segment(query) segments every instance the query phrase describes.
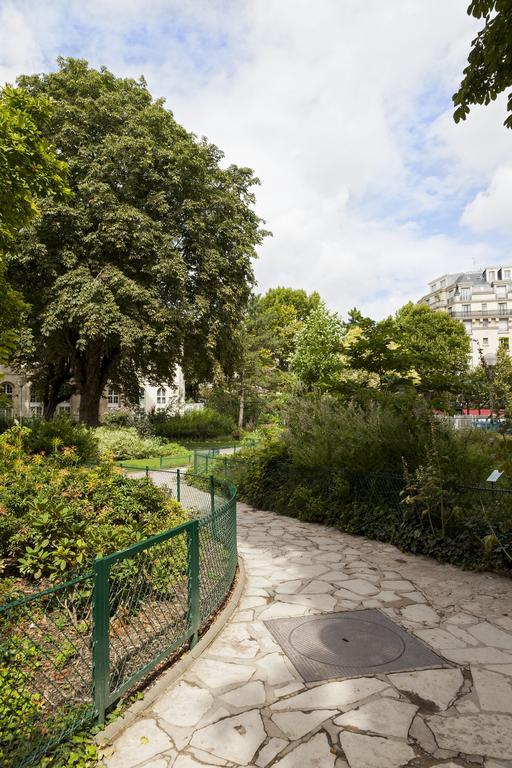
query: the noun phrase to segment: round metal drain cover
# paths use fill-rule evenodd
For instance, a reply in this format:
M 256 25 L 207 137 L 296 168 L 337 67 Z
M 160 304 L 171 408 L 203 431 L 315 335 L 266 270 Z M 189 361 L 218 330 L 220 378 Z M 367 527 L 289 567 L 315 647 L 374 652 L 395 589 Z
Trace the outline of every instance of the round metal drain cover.
M 379 666 L 393 662 L 404 653 L 405 643 L 397 633 L 385 626 L 363 619 L 335 616 L 307 622 L 293 629 L 289 636 L 289 643 L 297 652 L 317 662 L 338 666 L 360 667 Z

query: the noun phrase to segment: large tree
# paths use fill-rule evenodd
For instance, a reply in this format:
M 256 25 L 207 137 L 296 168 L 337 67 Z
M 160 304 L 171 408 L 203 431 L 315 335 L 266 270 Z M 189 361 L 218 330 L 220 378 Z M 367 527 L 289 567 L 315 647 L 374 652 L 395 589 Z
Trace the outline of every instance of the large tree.
M 254 422 L 272 415 L 279 409 L 284 393 L 288 390 L 291 377 L 289 370 L 291 357 L 295 351 L 297 336 L 310 314 L 318 305 L 320 298 L 317 293 L 307 294 L 304 290 L 281 287 L 268 289 L 265 294 L 252 296 L 236 337 L 238 352 L 234 375 L 227 377 L 218 374 L 213 386 L 208 392 L 208 403 L 221 410 L 228 409 L 237 420 L 240 429 L 249 421 Z
M 316 308 L 311 312 L 302 329 L 297 335 L 296 350 L 291 361 L 291 369 L 301 384 L 308 390 L 316 390 L 322 392 L 334 392 L 339 391 L 342 372 L 344 367 L 343 354 L 343 341 L 345 333 L 345 327 L 339 315 L 327 309 L 324 303 L 320 302 Z
M 253 278 L 251 258 L 264 233 L 252 208 L 255 177 L 250 169 L 233 166 L 221 168 L 222 152 L 214 145 L 198 139 L 179 125 L 161 100 L 153 100 L 143 80 L 119 79 L 105 68 L 97 71 L 80 60 L 60 59 L 57 73 L 19 77 L 20 84 L 32 95 L 52 98 L 53 110 L 47 132 L 69 166 L 69 181 L 73 196 L 67 201 L 41 200 L 42 217 L 22 238 L 9 262 L 9 273 L 32 303 L 30 322 L 33 339 L 31 362 L 49 417 L 58 402 L 68 397 L 70 384 L 80 393 L 80 420 L 91 425 L 97 424 L 100 397 L 107 381 L 119 386 L 127 398 L 137 400 L 140 377 L 157 383 L 172 379 L 176 363 L 183 362 L 186 372 L 198 378 L 209 376 L 216 361 L 228 371 L 234 362 L 232 338 L 249 296 Z
M 470 106 L 477 104 L 488 104 L 504 91 L 512 86 L 512 0 L 474 0 L 468 5 L 467 13 L 473 17 L 484 20 L 484 26 L 472 42 L 467 64 L 459 90 L 453 95 L 455 123 L 465 119 L 470 111 Z M 512 92 L 510 92 L 507 101 L 507 109 L 509 114 L 504 123 L 507 127 L 512 128 Z
M 10 285 L 6 278 L 5 257 L 20 230 L 39 214 L 36 198 L 42 195 L 63 195 L 66 190 L 63 178 L 65 174 L 65 164 L 57 158 L 50 144 L 42 134 L 49 121 L 51 105 L 47 99 L 33 98 L 20 88 L 6 87 L 0 90 L 0 363 L 6 363 L 16 343 L 26 307 L 21 295 Z

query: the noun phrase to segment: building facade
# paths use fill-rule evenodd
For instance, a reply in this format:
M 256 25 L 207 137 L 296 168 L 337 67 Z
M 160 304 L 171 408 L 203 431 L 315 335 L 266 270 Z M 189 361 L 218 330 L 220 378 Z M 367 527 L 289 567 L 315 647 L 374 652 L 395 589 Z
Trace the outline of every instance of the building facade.
M 22 374 L 16 373 L 9 368 L 0 366 L 0 392 L 6 396 L 9 402 L 7 407 L 1 409 L 3 415 L 15 418 L 20 420 L 42 416 L 43 412 L 43 404 L 38 399 L 31 386 L 29 378 Z M 185 383 L 182 369 L 177 366 L 174 382 L 155 386 L 146 382 L 141 383 L 140 391 L 139 410 L 145 413 L 162 410 L 168 410 L 172 413 L 183 413 L 185 405 Z M 115 387 L 108 386 L 105 390 L 100 402 L 100 422 L 107 413 L 123 407 L 122 395 Z M 79 411 L 80 394 L 70 396 L 69 401 L 61 403 L 57 409 L 57 413 L 66 414 L 77 420 Z
M 499 347 L 510 350 L 510 335 L 512 331 L 512 267 L 493 266 L 477 271 L 443 275 L 429 284 L 429 292 L 420 299 L 419 303 L 428 304 L 432 309 L 444 311 L 462 322 L 471 340 L 471 348 L 470 365 L 475 368 L 480 362 L 480 349 L 488 365 L 493 365 L 496 360 L 496 354 Z

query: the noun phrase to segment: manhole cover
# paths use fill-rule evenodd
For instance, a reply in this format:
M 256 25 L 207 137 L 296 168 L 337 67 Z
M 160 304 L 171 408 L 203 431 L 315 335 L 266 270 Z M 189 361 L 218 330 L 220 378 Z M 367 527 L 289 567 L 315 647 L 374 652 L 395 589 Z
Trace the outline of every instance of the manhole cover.
M 452 666 L 429 648 L 392 621 L 377 609 L 364 610 L 294 618 L 270 620 L 265 623 L 305 681 L 323 680 L 338 677 L 347 677 L 380 672 L 392 672 L 444 666 Z
M 289 636 L 289 642 L 297 652 L 317 662 L 339 666 L 341 661 L 347 666 L 380 665 L 392 662 L 401 656 L 405 649 L 405 643 L 396 632 L 373 622 L 358 619 L 354 617 L 334 616 L 306 623 L 292 630 Z

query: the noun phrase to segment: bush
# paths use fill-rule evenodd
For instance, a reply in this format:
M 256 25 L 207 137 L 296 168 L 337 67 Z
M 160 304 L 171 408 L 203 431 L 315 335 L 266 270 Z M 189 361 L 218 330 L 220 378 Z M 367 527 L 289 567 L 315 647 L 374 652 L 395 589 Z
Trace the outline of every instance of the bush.
M 30 423 L 30 431 L 26 433 L 26 439 L 25 443 L 27 451 L 31 453 L 42 453 L 50 455 L 65 449 L 73 449 L 81 462 L 93 461 L 98 456 L 98 444 L 92 430 L 81 424 L 73 422 L 69 417 L 60 416 L 51 421 L 35 420 Z
M 126 477 L 108 458 L 91 468 L 76 466 L 76 455 L 72 449 L 46 458 L 40 455 L 30 456 L 23 453 L 22 442 L 28 430 L 16 427 L 0 437 L 0 559 L 5 557 L 10 573 L 33 579 L 64 579 L 86 570 L 94 558 L 126 547 L 142 539 L 183 522 L 188 517 L 178 503 L 170 498 L 165 490 L 144 479 L 139 480 Z
M 397 402 L 344 407 L 323 397 L 321 402 L 298 403 L 288 419 L 288 427 L 282 435 L 272 434 L 255 447 L 244 449 L 237 455 L 238 490 L 240 498 L 259 507 L 301 519 L 334 525 L 347 532 L 392 543 L 406 550 L 424 554 L 469 568 L 508 570 L 512 569 L 512 492 L 492 493 L 488 488 L 471 486 L 484 480 L 493 467 L 505 469 L 510 477 L 510 443 L 498 437 L 478 431 L 455 431 L 430 416 L 422 403 L 417 403 L 400 418 L 403 403 Z M 244 458 L 245 462 L 242 472 L 239 461 Z
M 194 439 L 205 439 L 225 436 L 233 433 L 235 426 L 234 420 L 229 416 L 210 409 L 206 409 L 199 411 L 190 411 L 181 416 L 170 417 L 166 414 L 154 413 L 151 418 L 156 435 L 169 439 L 183 438 Z
M 115 428 L 103 426 L 95 429 L 94 433 L 99 445 L 99 454 L 110 453 L 115 460 L 157 457 L 162 455 L 166 456 L 183 454 L 187 453 L 187 449 L 176 443 L 168 443 L 158 437 L 141 437 L 135 427 Z

